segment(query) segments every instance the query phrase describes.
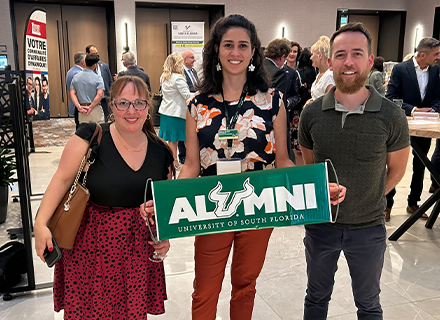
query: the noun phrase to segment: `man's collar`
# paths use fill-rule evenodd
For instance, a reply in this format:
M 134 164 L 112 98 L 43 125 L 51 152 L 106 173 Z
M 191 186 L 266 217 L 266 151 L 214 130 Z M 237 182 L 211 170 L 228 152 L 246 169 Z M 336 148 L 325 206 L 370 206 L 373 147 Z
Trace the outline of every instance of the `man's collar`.
M 265 58 L 270 61 L 279 69 L 280 67 L 271 59 L 267 57 Z
M 382 98 L 377 92 L 371 85 L 365 85 L 366 88 L 370 91 L 370 95 L 365 106 L 365 111 L 370 112 L 376 112 L 380 111 L 382 102 Z M 328 93 L 323 96 L 322 107 L 322 111 L 328 110 L 335 109 L 335 101 L 334 92 L 336 89 L 336 87 L 332 87 L 329 91 Z
M 184 65 L 183 65 L 185 70 L 188 71 L 189 71 L 193 68 L 189 68 Z
M 413 56 L 413 62 L 416 69 L 419 69 L 423 71 L 427 71 L 429 67 L 429 66 L 430 65 L 426 66 L 423 70 L 420 66 L 417 61 L 415 56 Z

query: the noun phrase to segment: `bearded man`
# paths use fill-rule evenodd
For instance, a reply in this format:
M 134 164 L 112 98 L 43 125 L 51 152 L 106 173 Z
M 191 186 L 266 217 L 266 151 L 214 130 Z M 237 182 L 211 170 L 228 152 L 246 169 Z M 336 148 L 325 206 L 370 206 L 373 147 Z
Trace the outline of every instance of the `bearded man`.
M 371 36 L 361 23 L 349 23 L 334 33 L 330 42 L 330 51 L 329 66 L 332 71 L 336 85 L 325 95 L 314 101 L 304 109 L 301 115 L 299 130 L 299 140 L 305 163 L 309 164 L 330 159 L 334 164 L 340 183 L 347 187 L 345 199 L 340 205 L 338 217 L 334 224 L 324 224 L 306 225 L 304 239 L 308 281 L 304 307 L 304 320 L 326 319 L 339 257 L 343 250 L 349 268 L 358 319 L 384 319 L 379 299 L 380 287 L 380 279 L 386 247 L 386 230 L 384 224 L 385 194 L 395 187 L 404 175 L 410 147 L 410 142 L 408 126 L 404 112 L 393 103 L 378 94 L 372 86 L 364 85 L 375 58 L 371 52 Z M 336 179 L 329 174 L 330 181 Z

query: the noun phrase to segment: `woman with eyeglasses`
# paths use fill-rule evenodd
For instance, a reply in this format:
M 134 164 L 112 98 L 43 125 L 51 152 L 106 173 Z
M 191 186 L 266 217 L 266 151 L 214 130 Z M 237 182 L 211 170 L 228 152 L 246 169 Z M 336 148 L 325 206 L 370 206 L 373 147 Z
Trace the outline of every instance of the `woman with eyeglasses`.
M 152 262 L 147 258 L 155 251 L 164 257 L 169 249 L 169 241 L 164 241 L 156 245 L 152 242 L 144 220 L 141 216 L 139 207 L 144 201 L 144 188 L 147 179 L 158 180 L 171 179 L 175 173 L 173 165 L 173 155 L 167 144 L 155 134 L 149 111 L 148 90 L 142 79 L 134 76 L 123 76 L 113 83 L 110 94 L 112 115 L 110 123 L 102 124 L 102 139 L 99 146 L 92 145 L 95 161 L 90 167 L 87 178 L 87 187 L 91 193 L 72 250 L 61 249 L 64 257 L 55 265 L 54 280 L 54 311 L 64 310 L 64 319 L 146 319 L 147 314 L 164 314 L 164 301 L 167 297 L 166 293 L 163 263 Z M 44 195 L 34 224 L 35 244 L 37 255 L 44 261 L 43 253 L 46 247 L 52 249 L 51 233 L 47 226 L 52 214 L 73 182 L 90 140 L 96 128 L 95 123 L 81 125 L 67 143 L 60 160 L 59 166 Z
M 186 141 L 186 112 L 187 106 L 186 102 L 191 96 L 187 82 L 184 73 L 183 62 L 183 58 L 180 53 L 173 53 L 168 56 L 165 61 L 162 74 L 160 80 L 161 90 L 163 98 L 159 109 L 160 117 L 160 126 L 159 137 L 167 141 L 173 153 L 174 161 L 173 163 L 176 170 L 180 170 L 180 165 L 177 159 L 177 149 L 178 141 Z

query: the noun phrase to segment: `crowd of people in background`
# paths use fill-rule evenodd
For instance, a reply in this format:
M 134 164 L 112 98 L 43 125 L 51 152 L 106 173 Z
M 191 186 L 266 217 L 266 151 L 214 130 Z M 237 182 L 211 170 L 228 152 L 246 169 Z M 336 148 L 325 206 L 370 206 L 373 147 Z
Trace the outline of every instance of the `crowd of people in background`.
M 78 130 L 65 147 L 60 165 L 43 198 L 35 225 L 36 251 L 43 261 L 43 250 L 52 245 L 47 223 L 53 210 L 73 180 L 80 161 L 97 123 L 103 126 L 103 139 L 96 151 L 96 162 L 89 171 L 91 197 L 75 245 L 55 267 L 55 310 L 65 309 L 65 319 L 75 319 L 79 313 L 95 318 L 109 318 L 120 312 L 146 318 L 146 314 L 162 314 L 166 297 L 163 263 L 154 263 L 145 258 L 154 250 L 165 256 L 169 248 L 169 242 L 159 245 L 138 234 L 147 234 L 144 221 L 154 212 L 152 205 L 140 208 L 146 177 L 160 180 L 176 178 L 174 172 L 179 171 L 178 179 L 215 175 L 222 171 L 220 159 L 241 159 L 239 172 L 287 167 L 325 161 L 331 159 L 339 175 L 341 186 L 330 183 L 331 204 L 340 204 L 338 220 L 334 225 L 306 225 L 305 242 L 308 280 L 304 309 L 304 320 L 326 319 L 340 252 L 344 252 L 350 271 L 355 302 L 359 319 L 382 319 L 379 287 L 386 245 L 385 221 L 389 221 L 396 186 L 404 174 L 409 152 L 409 132 L 404 112 L 390 100 L 401 98 L 407 117 L 415 111 L 440 112 L 439 68 L 435 63 L 440 57 L 440 42 L 431 38 L 422 39 L 414 56 L 395 66 L 391 75 L 384 80 L 384 58 L 373 56 L 370 35 L 361 23 L 348 23 L 330 37 L 322 36 L 309 48 L 283 38 L 274 39 L 263 48 L 253 23 L 240 15 L 231 15 L 220 19 L 214 24 L 204 48 L 200 71 L 194 69 L 195 57 L 192 51 L 171 54 L 166 58 L 160 78 L 160 129 L 156 135 L 150 116 L 151 85 L 148 71 L 137 65 L 135 53 L 125 52 L 122 58 L 125 70 L 112 77 L 108 65 L 100 61 L 97 47 L 92 45 L 74 55 L 75 65 L 68 71 L 66 83 L 70 96 L 69 114 L 74 115 Z M 256 290 L 255 285 L 263 265 L 272 228 L 199 236 L 195 238 L 195 276 L 192 300 L 192 319 L 214 320 L 228 257 L 232 247 L 230 316 L 234 320 L 251 320 Z M 48 115 L 47 78 L 34 80 L 36 94 L 32 94 L 32 79 L 28 79 L 28 116 Z M 424 164 L 414 155 L 413 174 L 407 210 L 410 215 L 417 210 L 423 185 Z M 259 123 L 238 138 L 219 140 L 219 130 L 227 130 L 253 122 Z M 432 163 L 440 168 L 440 144 L 438 140 Z M 106 256 L 103 266 L 90 265 L 90 257 Z M 429 150 L 431 139 L 417 137 L 425 153 Z M 102 267 L 107 270 L 105 276 L 94 272 Z M 440 187 L 433 179 L 432 191 Z M 86 275 L 87 285 L 78 279 Z M 127 277 L 118 275 L 122 267 Z

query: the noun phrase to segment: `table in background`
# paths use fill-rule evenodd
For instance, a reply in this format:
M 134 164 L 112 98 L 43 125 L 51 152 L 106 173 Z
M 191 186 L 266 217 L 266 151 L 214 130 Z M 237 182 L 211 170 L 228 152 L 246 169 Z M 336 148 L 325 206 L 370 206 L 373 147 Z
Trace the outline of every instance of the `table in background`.
M 437 182 L 440 184 L 440 176 L 439 174 L 431 162 L 416 143 L 414 137 L 420 137 L 440 139 L 440 121 L 436 121 L 436 123 L 414 124 L 409 123 L 409 130 L 411 138 L 411 145 L 417 155 Z M 389 240 L 394 241 L 398 240 L 403 233 L 405 233 L 427 210 L 435 204 L 435 205 L 424 227 L 431 229 L 439 214 L 440 210 L 440 187 L 420 206 L 420 208 L 409 217 L 389 238 Z M 408 118 L 408 120 L 412 120 L 412 118 Z M 431 122 L 435 121 L 425 120 Z

